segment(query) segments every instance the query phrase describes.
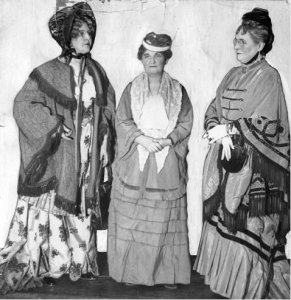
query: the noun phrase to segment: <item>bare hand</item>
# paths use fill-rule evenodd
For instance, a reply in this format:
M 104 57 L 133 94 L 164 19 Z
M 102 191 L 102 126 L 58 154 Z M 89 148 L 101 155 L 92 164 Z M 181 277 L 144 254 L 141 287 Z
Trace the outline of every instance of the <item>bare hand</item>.
M 173 145 L 172 144 L 171 140 L 169 139 L 160 138 L 160 139 L 153 138 L 153 142 L 158 142 L 163 148 L 169 146 Z
M 145 142 L 143 146 L 151 153 L 155 153 L 158 152 L 163 149 L 162 145 L 157 141 L 154 140 L 154 139 L 147 137 L 146 136 L 147 140 L 145 140 Z
M 147 150 L 151 153 L 155 153 L 160 151 L 164 148 L 157 142 L 151 142 L 150 144 L 146 146 Z
M 73 137 L 70 136 L 72 132 L 72 130 L 65 125 L 63 123 L 63 134 L 62 132 L 61 137 L 67 140 L 73 140 Z
M 153 138 L 146 136 L 142 136 L 144 135 L 137 137 L 135 141 L 139 144 L 146 148 L 150 153 L 154 153 L 159 151 L 163 149 L 163 147 L 157 142 L 155 142 Z

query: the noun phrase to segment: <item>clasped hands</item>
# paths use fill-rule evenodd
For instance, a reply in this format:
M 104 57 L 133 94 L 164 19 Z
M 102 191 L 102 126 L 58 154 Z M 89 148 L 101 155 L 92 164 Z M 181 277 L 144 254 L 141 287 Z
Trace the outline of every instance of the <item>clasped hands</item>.
M 229 126 L 229 124 L 219 124 L 221 125 L 217 125 L 204 133 L 202 137 L 202 138 L 206 138 L 209 140 L 209 144 L 212 144 L 216 142 L 222 144 L 223 146 L 221 159 L 227 158 L 225 159 L 230 160 L 231 156 L 231 149 L 234 149 L 233 143 L 231 138 L 230 136 L 235 134 L 239 134 L 238 130 L 233 126 Z
M 170 139 L 158 138 L 153 138 L 146 136 L 142 135 L 138 137 L 137 137 L 135 141 L 139 144 L 146 148 L 150 153 L 155 153 L 161 151 L 164 147 L 173 145 Z

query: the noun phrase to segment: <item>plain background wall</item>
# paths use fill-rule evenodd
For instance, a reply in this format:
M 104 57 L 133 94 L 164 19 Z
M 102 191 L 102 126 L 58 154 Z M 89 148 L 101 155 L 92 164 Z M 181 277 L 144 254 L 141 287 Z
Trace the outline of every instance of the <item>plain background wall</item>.
M 267 57 L 267 61 L 279 70 L 284 85 L 286 100 L 290 107 L 290 1 L 239 1 L 217 0 L 210 1 L 180 0 L 114 0 L 108 1 L 92 0 L 88 1 L 95 13 L 98 28 L 92 55 L 104 67 L 115 90 L 118 102 L 125 86 L 144 69 L 136 56 L 138 48 L 145 34 L 152 31 L 169 34 L 173 40 L 173 56 L 166 67 L 166 71 L 184 85 L 191 99 L 194 109 L 194 123 L 189 147 L 188 164 L 189 173 L 188 192 L 188 218 L 190 249 L 192 255 L 196 254 L 202 227 L 201 183 L 203 164 L 207 149 L 207 141 L 202 140 L 204 112 L 215 95 L 215 91 L 223 77 L 233 66 L 239 65 L 235 58 L 232 43 L 235 31 L 240 23 L 242 15 L 256 7 L 268 9 L 272 20 L 275 39 L 272 50 Z M 72 4 L 80 1 L 52 0 L 0 0 L 0 127 L 0 154 L 0 248 L 3 247 L 17 199 L 17 183 L 20 155 L 18 140 L 18 131 L 12 115 L 13 100 L 33 68 L 59 55 L 62 50 L 52 38 L 48 29 L 48 21 L 58 7 Z

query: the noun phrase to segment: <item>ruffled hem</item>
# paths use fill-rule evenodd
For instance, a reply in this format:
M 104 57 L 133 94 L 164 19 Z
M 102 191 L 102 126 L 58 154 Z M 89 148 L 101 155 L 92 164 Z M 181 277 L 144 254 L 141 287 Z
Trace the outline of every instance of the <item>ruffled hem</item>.
M 175 201 L 156 201 L 144 199 L 129 199 L 115 191 L 116 198 L 111 199 L 109 214 L 108 243 L 108 253 L 109 273 L 112 278 L 119 282 L 126 282 L 151 286 L 157 284 L 172 284 L 176 283 L 189 284 L 191 271 L 188 240 L 186 202 L 186 198 L 184 197 Z
M 266 239 L 266 232 L 260 234 L 250 230 L 250 225 L 245 232 L 238 232 L 234 235 L 229 233 L 221 220 L 218 216 L 214 216 L 211 220 L 205 222 L 196 260 L 194 266 L 194 270 L 205 276 L 205 284 L 209 285 L 212 291 L 225 297 L 240 299 L 247 298 L 251 299 L 256 298 L 290 298 L 290 288 L 289 284 L 290 278 L 290 267 L 284 253 L 276 250 L 270 270 L 269 268 L 269 259 L 271 255 L 271 249 L 272 243 L 268 243 Z M 249 225 L 256 221 L 254 217 Z

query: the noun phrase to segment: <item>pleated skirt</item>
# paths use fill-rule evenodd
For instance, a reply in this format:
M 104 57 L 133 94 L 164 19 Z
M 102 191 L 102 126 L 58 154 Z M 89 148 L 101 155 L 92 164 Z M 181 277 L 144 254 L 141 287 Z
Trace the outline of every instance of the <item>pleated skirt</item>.
M 184 196 L 179 199 L 167 201 L 159 200 L 137 199 L 131 198 L 124 195 L 115 190 L 112 195 L 109 211 L 108 244 L 108 255 L 109 273 L 112 278 L 118 282 L 123 282 L 150 286 L 158 284 L 189 284 L 191 269 L 188 238 L 187 221 L 186 196 Z
M 211 220 L 205 222 L 194 268 L 199 273 L 205 276 L 205 284 L 209 285 L 213 292 L 228 298 L 241 299 L 260 299 L 264 298 L 277 299 L 290 299 L 290 266 L 283 251 L 278 250 L 272 254 L 271 250 L 276 244 L 275 235 L 279 217 L 275 215 L 258 218 L 249 218 L 247 230 L 243 232 L 237 232 L 236 235 L 229 233 L 223 222 L 222 216 L 218 214 L 213 216 Z

